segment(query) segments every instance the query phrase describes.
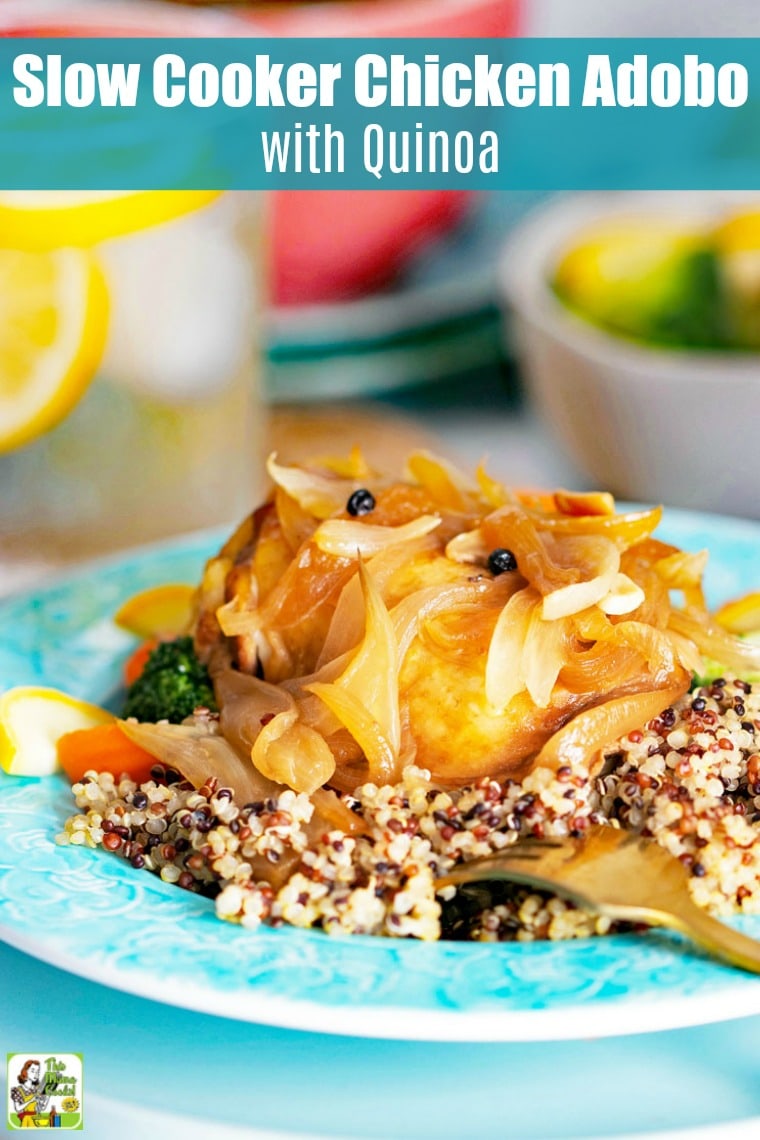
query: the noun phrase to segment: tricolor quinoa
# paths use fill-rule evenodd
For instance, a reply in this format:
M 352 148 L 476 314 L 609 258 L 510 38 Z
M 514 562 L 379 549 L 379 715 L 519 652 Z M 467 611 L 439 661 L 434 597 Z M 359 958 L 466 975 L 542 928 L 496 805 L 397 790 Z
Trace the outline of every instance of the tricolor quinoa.
M 610 822 L 653 837 L 689 868 L 692 895 L 697 903 L 716 914 L 760 912 L 760 746 L 760 689 L 740 680 L 717 680 L 692 692 L 607 751 L 605 766 L 594 779 L 583 768 L 535 769 L 519 782 L 482 778 L 469 788 L 445 791 L 435 786 L 426 770 L 408 765 L 399 783 L 382 786 L 366 783 L 344 800 L 363 819 L 366 830 L 354 836 L 331 830 L 310 843 L 304 829 L 314 811 L 309 797 L 288 789 L 265 801 L 241 805 L 213 778 L 197 791 L 172 772 L 157 766 L 154 779 L 141 785 L 92 772 L 72 788 L 80 813 L 68 819 L 58 842 L 105 848 L 183 888 L 214 897 L 218 916 L 252 929 L 263 923 L 322 928 L 327 933 L 356 933 L 425 939 L 454 938 L 489 941 L 573 938 L 608 932 L 610 924 L 558 899 L 504 884 L 435 892 L 434 880 L 457 863 L 494 852 L 526 836 L 580 836 L 591 822 Z M 253 879 L 249 860 L 263 855 L 273 866 L 296 853 L 301 859 L 280 889 Z

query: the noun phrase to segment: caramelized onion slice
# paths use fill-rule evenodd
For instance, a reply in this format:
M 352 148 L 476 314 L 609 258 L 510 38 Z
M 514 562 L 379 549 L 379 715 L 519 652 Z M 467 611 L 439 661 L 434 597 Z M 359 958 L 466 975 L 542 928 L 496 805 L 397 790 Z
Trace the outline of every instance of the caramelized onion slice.
M 429 493 L 434 504 L 442 508 L 457 511 L 465 509 L 468 497 L 475 493 L 476 489 L 469 478 L 448 461 L 425 450 L 412 453 L 407 462 L 407 473 L 411 480 L 419 484 Z
M 638 608 L 645 600 L 646 596 L 644 590 L 625 573 L 619 572 L 615 576 L 606 595 L 597 603 L 602 612 L 609 615 L 619 616 L 629 614 Z
M 249 609 L 241 608 L 240 600 L 236 597 L 218 607 L 215 612 L 219 627 L 226 637 L 250 636 L 255 638 L 261 629 L 261 620 L 257 610 L 253 608 Z
M 679 550 L 657 561 L 654 566 L 655 572 L 668 588 L 682 590 L 686 606 L 706 610 L 702 581 L 709 555 L 707 549 L 694 553 Z
M 487 564 L 490 551 L 486 543 L 480 528 L 469 531 L 465 531 L 457 535 L 447 543 L 445 551 L 446 557 L 457 562 L 485 567 Z
M 599 602 L 609 594 L 620 568 L 620 554 L 614 543 L 602 537 L 590 536 L 569 536 L 557 544 L 556 560 L 574 567 L 582 567 L 587 577 L 554 590 L 544 596 L 542 607 L 542 617 L 548 621 L 556 620 L 579 612 Z
M 393 544 L 409 542 L 431 532 L 441 524 L 441 518 L 436 515 L 424 514 L 406 523 L 396 526 L 385 526 L 340 519 L 329 519 L 319 525 L 314 534 L 314 540 L 318 548 L 327 554 L 347 558 L 356 558 L 357 552 L 363 557 L 371 557 Z
M 665 689 L 636 693 L 618 697 L 580 713 L 549 739 L 536 756 L 533 767 L 551 768 L 555 771 L 564 766 L 596 775 L 602 766 L 604 749 L 612 745 L 633 730 L 643 727 L 661 712 L 680 698 L 688 690 L 689 678 L 684 670 L 682 682 Z
M 339 684 L 312 682 L 304 687 L 309 691 L 319 697 L 350 734 L 360 747 L 368 763 L 370 778 L 378 784 L 394 783 L 400 776 L 398 754 L 376 720 L 353 693 L 342 689 Z
M 212 671 L 214 691 L 220 713 L 220 726 L 224 736 L 240 755 L 248 756 L 265 723 L 278 714 L 295 710 L 295 699 L 281 687 L 228 667 Z
M 597 606 L 571 618 L 578 642 L 570 649 L 567 662 L 560 674 L 561 683 L 573 692 L 619 695 L 626 691 L 669 687 L 681 679 L 683 668 L 693 673 L 695 663 L 701 660 L 695 646 L 668 630 L 662 630 L 645 622 L 629 619 L 612 623 Z
M 502 713 L 514 696 L 525 688 L 525 679 L 523 671 L 523 648 L 532 616 L 540 604 L 539 596 L 535 590 L 529 587 L 516 592 L 509 600 L 497 619 L 489 647 L 485 673 L 485 689 L 487 701 L 494 711 Z
M 317 680 L 305 685 L 304 689 L 319 697 L 360 746 L 368 761 L 371 778 L 390 782 L 398 776 L 401 735 L 398 681 L 399 657 L 394 627 L 386 607 L 364 564 L 360 560 L 358 570 L 365 606 L 365 634 L 359 649 L 350 659 L 343 672 L 332 682 Z
M 298 501 L 288 494 L 282 488 L 278 487 L 275 493 L 275 506 L 281 539 L 286 545 L 291 555 L 295 554 L 302 545 L 310 539 L 319 522 L 319 518 L 300 505 Z
M 655 571 L 655 564 L 659 558 L 673 552 L 673 548 L 669 548 L 655 539 L 646 538 L 621 554 L 621 572 L 625 574 L 644 591 L 644 600 L 635 613 L 637 619 L 662 628 L 667 627 L 671 606 L 670 591 Z
M 335 684 L 345 691 L 354 695 L 374 718 L 397 756 L 401 737 L 398 687 L 399 657 L 395 633 L 390 615 L 372 579 L 360 561 L 359 577 L 364 597 L 366 618 L 364 639 L 359 649 Z
M 296 501 L 302 509 L 318 519 L 326 519 L 343 510 L 349 497 L 356 486 L 353 480 L 312 470 L 299 466 L 288 466 L 279 464 L 276 459 L 276 454 L 272 453 L 266 463 L 267 471 L 274 483 Z
M 501 607 L 469 603 L 447 611 L 423 622 L 418 631 L 421 644 L 427 647 L 438 656 L 452 660 L 455 656 L 467 662 L 477 658 L 485 659 L 496 619 Z
M 329 781 L 335 769 L 335 760 L 324 738 L 310 726 L 299 722 L 297 709 L 291 709 L 278 714 L 261 729 L 251 751 L 252 764 L 266 778 L 286 785 L 296 791 L 310 795 Z
M 239 804 L 257 801 L 279 794 L 281 786 L 264 777 L 250 762 L 241 758 L 229 742 L 222 736 L 203 726 L 165 723 L 149 724 L 128 720 L 119 722 L 122 732 L 162 763 L 177 770 L 196 788 L 201 787 L 208 777 L 213 776 L 219 780 L 221 786 L 230 788 Z
M 329 456 L 321 461 L 327 469 L 344 478 L 353 480 L 356 486 L 360 481 L 366 484 L 368 480 L 376 478 L 377 474 L 369 464 L 359 445 L 354 445 L 347 456 Z
M 661 521 L 662 507 L 655 507 L 643 510 L 611 515 L 586 515 L 582 516 L 548 515 L 532 513 L 535 522 L 543 529 L 555 535 L 599 535 L 607 537 L 614 541 L 620 550 L 625 550 L 651 535 Z
M 636 683 L 636 679 L 643 677 L 641 656 L 631 647 L 610 640 L 596 642 L 591 648 L 571 653 L 559 675 L 559 683 L 570 692 L 576 694 L 586 694 L 613 693 L 630 684 L 633 677 L 635 688 L 647 687 Z
M 661 688 L 673 683 L 673 679 L 679 672 L 676 650 L 670 632 L 642 622 L 627 620 L 614 625 L 616 639 L 621 643 L 627 645 L 639 654 L 646 664 L 647 671 L 652 680 L 653 687 Z
M 674 609 L 670 616 L 670 628 L 693 642 L 704 655 L 730 670 L 735 669 L 739 676 L 746 676 L 747 672 L 754 674 L 760 673 L 760 644 L 736 637 L 721 628 L 706 615 Z
M 359 573 L 352 575 L 342 590 L 316 664 L 317 671 L 332 660 L 353 649 L 359 644 L 366 624 L 365 607 Z M 431 534 L 418 539 L 389 547 L 372 558 L 367 564 L 367 570 L 381 594 L 385 596 L 386 589 L 396 573 L 411 564 L 419 556 L 432 553 L 438 550 L 437 542 Z
M 691 639 L 683 636 L 670 629 L 668 633 L 677 662 L 693 676 L 699 676 L 704 672 L 705 664 L 701 652 Z
M 542 618 L 540 608 L 536 605 L 531 615 L 526 634 L 522 654 L 522 670 L 526 687 L 530 696 L 537 708 L 548 708 L 551 702 L 551 694 L 561 669 L 568 659 L 568 647 L 572 634 L 567 620 L 547 621 Z
M 573 615 L 573 623 L 577 637 L 582 641 L 589 642 L 605 641 L 615 637 L 615 626 L 600 606 L 594 606 Z
M 701 586 L 702 579 L 709 557 L 707 549 L 696 552 L 677 550 L 658 559 L 655 563 L 655 569 L 658 575 L 670 588 L 681 589 Z
M 476 471 L 476 478 L 481 497 L 491 508 L 497 508 L 516 501 L 514 494 L 507 489 L 504 485 L 489 475 L 485 468 L 485 460 L 481 460 Z
M 402 664 L 414 638 L 419 634 L 422 624 L 448 612 L 454 612 L 468 605 L 486 606 L 496 604 L 505 604 L 510 596 L 517 591 L 522 583 L 505 574 L 494 580 L 484 576 L 470 581 L 457 582 L 423 588 L 409 595 L 394 607 L 391 615 L 398 647 L 398 661 Z

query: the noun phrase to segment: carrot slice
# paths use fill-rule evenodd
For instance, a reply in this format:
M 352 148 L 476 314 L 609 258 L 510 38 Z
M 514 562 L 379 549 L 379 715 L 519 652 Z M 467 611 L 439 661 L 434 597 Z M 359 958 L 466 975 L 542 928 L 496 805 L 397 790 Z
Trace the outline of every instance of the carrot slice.
M 124 678 L 127 686 L 131 686 L 141 675 L 152 652 L 159 643 L 159 638 L 153 637 L 141 643 L 128 658 L 124 666 Z
M 87 771 L 110 772 L 117 778 L 125 774 L 139 784 L 151 778 L 151 769 L 156 763 L 155 757 L 133 742 L 123 733 L 116 721 L 112 723 L 66 733 L 58 739 L 57 750 L 59 763 L 72 783 L 79 781 Z

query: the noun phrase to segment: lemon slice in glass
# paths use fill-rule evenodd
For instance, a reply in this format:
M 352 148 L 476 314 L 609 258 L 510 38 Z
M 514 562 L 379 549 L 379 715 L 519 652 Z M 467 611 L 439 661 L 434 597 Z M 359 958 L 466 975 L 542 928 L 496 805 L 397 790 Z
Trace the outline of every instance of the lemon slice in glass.
M 64 246 L 91 247 L 102 241 L 140 231 L 167 222 L 208 205 L 222 194 L 216 190 L 171 190 L 165 191 L 96 192 L 92 191 L 0 191 L 0 245 L 28 251 L 52 250 Z
M 94 375 L 103 352 L 107 333 L 108 296 L 104 278 L 93 257 L 85 251 L 67 247 L 42 254 L 0 249 L 0 453 L 22 446 L 57 424 L 77 403 Z
M 0 767 L 10 774 L 21 776 L 46 776 L 58 770 L 57 742 L 65 733 L 91 728 L 114 721 L 113 715 L 98 706 L 76 698 L 56 689 L 36 686 L 19 686 L 8 690 L 0 696 Z

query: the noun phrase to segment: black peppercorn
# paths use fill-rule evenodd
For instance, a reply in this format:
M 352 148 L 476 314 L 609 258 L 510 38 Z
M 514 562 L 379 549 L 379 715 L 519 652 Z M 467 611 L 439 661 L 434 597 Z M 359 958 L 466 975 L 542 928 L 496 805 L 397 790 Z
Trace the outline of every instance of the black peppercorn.
M 491 552 L 488 558 L 488 568 L 491 573 L 496 575 L 517 570 L 517 561 L 512 551 L 502 548 L 497 548 Z
M 372 493 L 367 488 L 360 488 L 353 492 L 348 500 L 346 508 L 348 514 L 354 517 L 365 515 L 371 512 L 375 507 L 376 501 Z

